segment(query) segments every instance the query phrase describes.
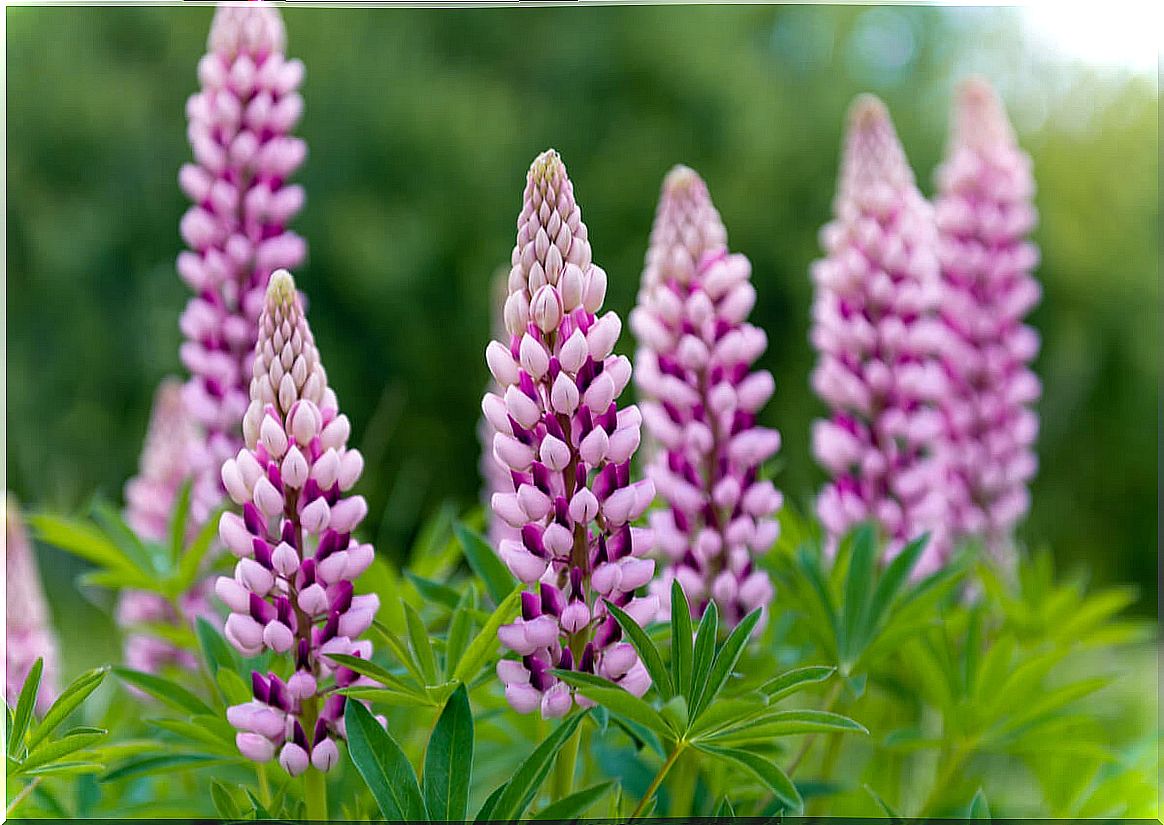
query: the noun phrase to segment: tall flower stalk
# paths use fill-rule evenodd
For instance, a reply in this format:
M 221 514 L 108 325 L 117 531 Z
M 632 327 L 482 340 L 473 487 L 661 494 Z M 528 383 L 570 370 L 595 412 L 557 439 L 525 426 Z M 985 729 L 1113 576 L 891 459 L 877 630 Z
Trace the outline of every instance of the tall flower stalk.
M 17 503 L 10 493 L 5 500 L 6 667 L 6 701 L 9 707 L 15 707 L 23 685 L 38 658 L 43 658 L 43 670 L 35 705 L 39 713 L 45 712 L 56 698 L 59 650 L 33 549 Z
M 240 423 L 247 406 L 247 388 L 263 297 L 270 274 L 280 267 L 294 268 L 306 255 L 305 241 L 285 228 L 304 203 L 304 190 L 286 182 L 307 155 L 305 142 L 289 134 L 302 114 L 303 102 L 297 90 L 305 74 L 302 62 L 284 57 L 285 31 L 279 12 L 272 6 L 257 4 L 223 6 L 216 11 L 209 38 L 209 53 L 199 62 L 198 73 L 202 88 L 187 101 L 188 135 L 195 162 L 181 168 L 179 183 L 193 203 L 182 219 L 179 230 L 189 249 L 179 255 L 176 268 L 194 292 L 179 322 L 185 338 L 180 357 L 191 374 L 185 390 L 186 405 L 206 436 L 190 453 L 194 480 L 191 514 L 196 524 L 203 523 L 224 497 L 217 470 L 241 445 Z
M 820 355 L 811 384 L 831 410 L 831 419 L 814 423 L 812 451 L 832 478 L 818 499 L 818 512 L 833 547 L 837 538 L 861 520 L 876 520 L 890 540 L 888 555 L 895 555 L 906 542 L 928 532 L 931 538 L 914 572 L 919 575 L 939 567 L 948 556 L 949 540 L 942 416 L 937 407 L 948 384 L 939 359 L 947 334 L 937 314 L 942 295 L 933 211 L 920 192 L 884 105 L 868 94 L 857 99 L 850 112 L 834 219 L 820 233 L 826 256 L 812 265 L 815 294 L 811 340 Z
M 1030 507 L 1027 485 L 1038 467 L 1032 447 L 1038 432 L 1038 419 L 1031 406 L 1041 394 L 1040 382 L 1028 366 L 1040 347 L 1038 335 L 1022 321 L 1040 299 L 1041 289 L 1031 274 L 1038 261 L 1038 250 L 1028 238 L 1038 219 L 1032 202 L 1035 189 L 1030 158 L 1019 148 L 1001 101 L 985 80 L 973 79 L 961 85 L 954 108 L 947 157 L 938 170 L 935 207 L 940 239 L 939 254 L 945 288 L 943 318 L 949 331 L 949 352 L 944 360 L 950 384 L 942 404 L 950 439 L 955 534 L 964 537 L 980 537 L 995 556 L 1009 557 L 1015 526 Z
M 509 340 L 490 342 L 485 357 L 500 391 L 484 395 L 483 412 L 495 430 L 493 454 L 510 471 L 510 489 L 492 496 L 492 510 L 520 535 L 500 542 L 497 551 L 514 575 L 529 587 L 522 595 L 520 619 L 499 629 L 499 640 L 519 658 L 502 660 L 497 667 L 509 703 L 521 713 L 537 710 L 546 718 L 564 716 L 575 702 L 588 703 L 550 673 L 551 667 L 598 674 L 641 696 L 649 687 L 649 674 L 606 606 L 607 599 L 644 625 L 657 615 L 658 597 L 634 595 L 654 574 L 654 562 L 641 556 L 652 548 L 649 533 L 629 525 L 648 508 L 655 494 L 652 481 L 630 482 L 630 459 L 639 445 L 641 417 L 634 405 L 619 410 L 616 400 L 632 378 L 630 360 L 612 353 L 622 325 L 614 311 L 599 315 L 607 287 L 607 274 L 592 261 L 588 234 L 563 163 L 554 150 L 538 155 L 528 173 L 503 315 Z
M 728 252 L 726 232 L 702 179 L 692 170 L 679 165 L 665 179 L 648 250 L 638 305 L 629 318 L 639 343 L 634 371 L 647 431 L 658 447 L 646 471 L 668 507 L 651 512 L 650 522 L 655 541 L 669 562 L 666 572 L 653 585 L 668 613 L 672 579 L 679 579 L 697 617 L 713 599 L 729 625 L 770 601 L 774 592 L 768 575 L 754 565 L 754 556 L 768 550 L 780 533 L 774 516 L 783 498 L 772 482 L 759 477 L 760 465 L 779 450 L 779 433 L 757 425 L 756 416 L 775 390 L 771 373 L 750 368 L 767 346 L 766 334 L 746 321 L 756 299 L 747 258 Z
M 175 379 L 165 379 L 155 393 L 150 421 L 139 464 L 139 473 L 125 485 L 125 521 L 143 541 L 162 542 L 167 539 L 179 492 L 189 477 L 189 455 L 198 443 L 198 431 L 185 408 L 181 383 Z M 119 594 L 116 619 L 125 632 L 124 660 L 131 668 L 153 673 L 170 663 L 191 669 L 197 666 L 196 657 L 167 641 L 135 629 L 146 624 L 178 625 L 200 616 L 211 618 L 213 613 L 207 598 L 207 588 L 204 581 L 180 597 L 178 604 L 172 604 L 159 594 L 138 590 L 124 590 Z
M 353 581 L 374 561 L 373 547 L 353 539 L 352 532 L 368 512 L 364 497 L 348 493 L 361 475 L 364 463 L 359 451 L 346 447 L 351 427 L 331 390 L 291 275 L 282 269 L 271 276 L 261 317 L 244 428 L 245 447 L 221 466 L 222 483 L 243 514 L 227 512 L 220 519 L 220 539 L 238 559 L 233 577 L 218 578 L 215 591 L 231 611 L 225 627 L 226 638 L 246 657 L 268 650 L 290 659 L 292 675 L 285 680 L 273 672 L 252 674 L 253 701 L 229 708 L 228 719 L 238 729 L 237 744 L 244 756 L 263 763 L 275 757 L 292 777 L 312 767 L 327 772 L 339 759 L 335 739 L 344 735 L 343 714 L 345 698 L 332 689 L 360 682 L 358 675 L 328 658 L 331 653 L 371 658 L 372 643 L 359 637 L 369 628 L 379 605 L 376 595 L 353 595 Z

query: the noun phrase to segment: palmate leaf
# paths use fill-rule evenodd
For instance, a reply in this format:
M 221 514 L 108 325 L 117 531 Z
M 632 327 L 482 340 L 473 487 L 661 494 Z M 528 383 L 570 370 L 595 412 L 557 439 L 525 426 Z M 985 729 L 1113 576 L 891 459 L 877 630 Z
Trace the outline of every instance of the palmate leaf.
M 767 696 L 769 702 L 774 703 L 805 688 L 810 685 L 825 681 L 836 671 L 836 667 L 826 666 L 807 666 L 788 671 L 766 682 L 759 688 L 760 692 Z
M 472 615 L 477 606 L 477 589 L 471 584 L 461 597 L 450 619 L 444 658 L 444 675 L 446 680 L 452 680 L 458 665 L 469 643 L 469 636 L 473 623 Z
M 706 741 L 713 741 L 717 743 L 739 745 L 750 743 L 763 744 L 780 737 L 814 733 L 845 733 L 868 734 L 867 730 L 859 723 L 843 715 L 823 710 L 804 709 L 800 710 L 773 710 L 727 727 L 703 737 Z
M 596 675 L 573 671 L 553 670 L 553 674 L 567 684 L 575 688 L 587 698 L 601 705 L 611 712 L 643 726 L 669 740 L 675 740 L 684 731 L 675 729 L 663 716 L 644 700 L 631 694 L 624 688 Z
M 145 673 L 116 665 L 112 670 L 118 678 L 177 710 L 194 715 L 214 715 L 214 711 L 202 700 L 182 686 L 172 681 L 156 675 Z
M 488 595 L 495 605 L 499 605 L 516 588 L 516 580 L 486 540 L 459 521 L 452 527 L 461 546 L 466 560 L 471 568 L 484 584 Z
M 672 583 L 671 592 L 671 668 L 673 676 L 673 689 L 676 694 L 682 694 L 690 703 L 691 695 L 691 676 L 693 664 L 693 647 L 694 643 L 689 604 L 679 580 L 675 579 Z
M 41 541 L 77 556 L 95 565 L 115 571 L 129 573 L 148 581 L 153 571 L 144 569 L 130 556 L 101 530 L 85 520 L 47 514 L 36 514 L 29 517 L 28 521 Z
M 388 820 L 427 821 L 428 815 L 412 766 L 397 743 L 361 703 L 348 701 L 345 707 L 345 723 L 348 736 L 350 756 L 376 801 L 384 818 Z
M 706 608 L 696 631 L 693 653 L 691 682 L 687 696 L 689 708 L 697 705 L 707 683 L 715 654 L 715 645 L 718 633 L 718 609 L 715 601 L 710 601 Z
M 747 615 L 737 624 L 716 654 L 708 675 L 704 688 L 693 701 L 691 712 L 691 718 L 696 720 L 706 707 L 717 697 L 731 675 L 742 654 L 745 647 L 761 616 L 761 609 L 757 608 Z
M 511 620 L 518 612 L 520 601 L 520 590 L 514 589 L 501 601 L 478 633 L 468 645 L 453 673 L 454 680 L 466 683 L 474 679 L 489 659 L 491 654 L 498 649 L 497 631 L 501 625 Z
M 437 680 L 437 673 L 436 660 L 431 641 L 428 631 L 419 615 L 411 605 L 405 604 L 404 609 L 409 638 L 409 645 L 418 668 L 426 684 L 435 684 Z
M 435 726 L 426 751 L 423 778 L 423 794 L 429 818 L 439 821 L 465 821 L 467 814 L 468 796 L 471 780 L 474 746 L 474 725 L 466 687 L 462 683 L 451 695 Z
M 88 671 L 79 676 L 61 693 L 40 722 L 32 731 L 28 741 L 29 750 L 33 750 L 96 690 L 101 685 L 109 671 L 108 666 Z
M 14 773 L 18 775 L 62 761 L 64 757 L 69 756 L 96 743 L 108 733 L 105 729 L 83 727 L 74 729 L 58 739 L 42 742 L 38 747 L 32 748 Z
M 175 498 L 172 512 L 168 527 L 168 546 L 171 566 L 176 567 L 182 555 L 190 508 L 192 483 L 188 478 L 180 487 Z M 213 520 L 216 527 L 218 520 Z
M 852 537 L 842 604 L 838 650 L 841 661 L 846 665 L 850 664 L 853 651 L 860 643 L 859 635 L 868 622 L 866 606 L 869 601 L 877 548 L 875 528 L 867 523 L 858 527 Z
M 43 658 L 38 658 L 31 668 L 19 695 L 13 717 L 12 731 L 7 744 L 7 756 L 11 758 L 19 756 L 24 751 L 25 741 L 25 736 L 31 720 L 44 668 Z
M 607 781 L 573 793 L 544 808 L 533 816 L 533 820 L 562 822 L 578 818 L 587 812 L 615 786 L 615 781 Z
M 584 711 L 568 717 L 521 763 L 513 775 L 505 784 L 484 817 L 479 813 L 476 821 L 491 820 L 517 820 L 522 818 L 554 765 L 558 752 L 589 713 Z
M 638 623 L 621 609 L 609 601 L 604 600 L 606 607 L 618 623 L 635 649 L 648 672 L 656 689 L 665 701 L 671 698 L 674 694 L 671 678 L 658 648 Z
M 226 758 L 218 755 L 202 753 L 172 753 L 174 754 L 149 755 L 132 758 L 116 768 L 106 773 L 101 779 L 104 784 L 127 779 L 153 775 L 240 763 L 244 761 L 241 756 Z
M 708 754 L 729 760 L 743 766 L 758 777 L 779 801 L 784 804 L 789 812 L 799 812 L 803 806 L 803 801 L 796 787 L 780 767 L 766 758 L 744 750 L 714 746 L 706 744 L 696 744 L 695 747 Z

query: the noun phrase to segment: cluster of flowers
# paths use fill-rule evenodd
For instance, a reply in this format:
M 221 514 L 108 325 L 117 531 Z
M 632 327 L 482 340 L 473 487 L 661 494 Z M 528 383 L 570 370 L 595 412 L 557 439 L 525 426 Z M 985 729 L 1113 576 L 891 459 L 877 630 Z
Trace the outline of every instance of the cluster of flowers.
M 651 585 L 669 614 L 671 580 L 679 579 L 696 615 L 713 599 L 727 622 L 734 624 L 754 608 L 766 606 L 774 594 L 768 575 L 754 566 L 754 554 L 767 552 L 779 534 L 774 516 L 783 499 L 772 483 L 759 477 L 760 465 L 779 450 L 779 433 L 756 425 L 756 415 L 775 390 L 771 373 L 749 369 L 767 347 L 766 333 L 745 321 L 756 300 L 747 258 L 727 251 L 726 232 L 702 179 L 688 167 L 676 167 L 666 177 L 651 236 L 638 304 L 629 319 L 639 342 L 634 371 L 648 433 L 659 448 L 646 470 L 668 507 L 652 512 L 650 522 L 657 545 L 670 563 L 666 572 Z
M 833 541 L 856 522 L 874 518 L 892 540 L 889 556 L 923 532 L 931 536 L 916 574 L 930 572 L 945 563 L 956 538 L 983 537 L 999 555 L 1007 553 L 1013 528 L 1028 506 L 1025 484 L 1035 472 L 1032 445 L 1038 422 L 1028 405 L 1039 396 L 1039 383 L 1026 366 L 1037 350 L 1037 338 L 1020 320 L 1038 302 L 1039 290 L 1030 273 L 1038 254 L 1024 238 L 1034 224 L 1029 160 L 1019 151 L 998 99 L 982 81 L 964 84 L 956 108 L 951 155 L 939 171 L 937 209 L 922 197 L 884 106 L 869 95 L 858 99 L 851 110 L 834 220 L 820 233 L 827 256 L 812 267 L 816 287 L 811 338 L 820 355 L 812 385 L 833 411 L 830 419 L 814 425 L 812 448 L 833 479 L 818 499 L 818 513 Z
M 534 588 L 522 594 L 522 617 L 498 631 L 502 644 L 521 658 L 499 662 L 498 671 L 511 706 L 523 713 L 539 708 L 545 717 L 563 716 L 581 698 L 547 671 L 553 668 L 600 674 L 639 696 L 650 686 L 649 675 L 604 603 L 609 600 L 644 625 L 656 617 L 658 597 L 633 595 L 654 575 L 654 562 L 642 556 L 651 549 L 650 532 L 629 526 L 654 500 L 653 481 L 630 481 L 630 461 L 640 442 L 641 416 L 634 405 L 619 410 L 616 400 L 632 378 L 629 359 L 613 354 L 622 323 L 613 311 L 598 317 L 608 284 L 605 271 L 593 263 L 588 234 L 562 161 L 552 149 L 539 156 L 529 169 L 503 313 L 509 341 L 491 341 L 485 355 L 499 391 L 485 394 L 482 412 L 495 431 L 492 454 L 509 472 L 509 489 L 492 495 L 493 512 L 518 534 L 500 542 L 498 553 L 517 578 Z
M 214 590 L 231 611 L 225 626 L 225 637 L 246 657 L 267 649 L 294 657 L 294 673 L 285 682 L 273 673 L 253 675 L 253 701 L 229 709 L 229 721 L 239 729 L 237 744 L 242 754 L 259 761 L 271 760 L 278 748 L 280 764 L 293 776 L 312 765 L 326 772 L 339 758 L 334 737 L 343 735 L 344 697 L 331 691 L 323 682 L 330 678 L 338 688 L 367 681 L 328 658 L 331 653 L 371 658 L 371 643 L 359 638 L 371 624 L 380 603 L 376 594 L 354 595 L 353 581 L 374 561 L 373 546 L 357 542 L 350 534 L 368 512 L 363 496 L 346 494 L 360 477 L 364 463 L 359 451 L 346 447 L 351 423 L 338 410 L 291 275 L 282 269 L 271 276 L 259 325 L 248 409 L 244 418 L 245 446 L 221 467 L 222 484 L 243 513 L 224 512 L 219 527 L 221 541 L 238 559 L 233 577 L 218 577 Z
M 181 235 L 190 249 L 178 255 L 178 272 L 194 293 L 180 319 L 185 340 L 180 355 L 191 376 L 185 387 L 185 407 L 204 433 L 189 452 L 194 483 L 191 512 L 195 523 L 203 523 L 224 497 L 217 471 L 224 460 L 234 455 L 241 442 L 239 426 L 247 405 L 247 384 L 264 292 L 273 270 L 298 266 L 307 254 L 305 241 L 285 227 L 305 202 L 303 188 L 285 183 L 306 157 L 306 143 L 289 134 L 302 114 L 303 102 L 297 91 L 305 73 L 302 62 L 284 58 L 285 29 L 277 8 L 259 3 L 217 8 L 209 38 L 209 51 L 198 64 L 202 89 L 187 101 L 188 134 L 195 161 L 182 167 L 178 182 L 193 203 L 180 222 Z

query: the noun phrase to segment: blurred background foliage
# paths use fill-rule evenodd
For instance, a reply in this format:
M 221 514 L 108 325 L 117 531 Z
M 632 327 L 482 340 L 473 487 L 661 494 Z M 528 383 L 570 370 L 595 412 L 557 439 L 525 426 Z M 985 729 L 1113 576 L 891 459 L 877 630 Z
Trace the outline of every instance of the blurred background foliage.
M 479 496 L 477 422 L 490 320 L 490 277 L 508 262 L 526 166 L 538 151 L 554 145 L 568 162 L 598 261 L 611 275 L 607 305 L 625 315 L 633 304 L 660 180 L 672 163 L 685 162 L 703 173 L 729 230 L 732 248 L 750 256 L 760 300 L 752 318 L 770 334 L 764 363 L 779 387 L 764 417 L 784 432 L 779 482 L 794 501 L 807 502 L 824 478 L 809 456 L 809 423 L 823 411 L 808 387 L 809 263 L 818 255 L 817 230 L 829 219 L 844 112 L 853 94 L 870 89 L 887 100 L 925 192 L 943 148 L 952 85 L 970 70 L 984 73 L 1000 87 L 1036 169 L 1045 298 L 1031 319 L 1045 340 L 1037 366 L 1045 384 L 1034 509 L 1021 534 L 1031 546 L 1050 546 L 1063 568 L 1087 567 L 1098 581 L 1134 581 L 1141 587 L 1140 612 L 1156 612 L 1158 345 L 1158 92 L 1154 76 L 1073 61 L 1026 37 L 1018 10 L 917 7 L 655 7 L 481 10 L 285 9 L 290 52 L 308 65 L 302 134 L 311 152 L 299 176 L 309 202 L 293 227 L 309 240 L 310 259 L 298 276 L 328 371 L 369 465 L 361 487 L 372 508 L 367 529 L 381 551 L 399 560 L 422 521 L 447 499 L 470 506 Z M 27 8 L 7 9 L 7 248 L 8 484 L 26 505 L 76 510 L 95 493 L 120 501 L 122 484 L 134 471 L 152 392 L 163 375 L 179 372 L 177 316 L 189 295 L 173 271 L 185 201 L 175 182 L 188 156 L 184 110 L 212 16 L 211 7 Z M 49 588 L 67 587 L 76 569 L 57 553 L 44 565 Z

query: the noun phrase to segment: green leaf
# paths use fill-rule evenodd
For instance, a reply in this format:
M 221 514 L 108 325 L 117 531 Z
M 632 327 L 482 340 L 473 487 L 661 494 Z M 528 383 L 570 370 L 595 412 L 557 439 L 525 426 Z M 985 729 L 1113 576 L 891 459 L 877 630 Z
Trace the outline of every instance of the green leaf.
M 860 648 L 862 648 L 879 628 L 882 619 L 895 600 L 903 585 L 907 580 L 929 540 L 928 534 L 924 534 L 906 545 L 896 557 L 887 565 L 878 582 L 869 605 L 866 622 L 860 636 Z
M 134 563 L 140 570 L 154 574 L 162 573 L 169 565 L 169 557 L 160 558 L 159 554 L 165 550 L 157 544 L 146 545 L 125 521 L 121 512 L 104 500 L 96 500 L 92 507 L 92 515 L 109 539 L 115 543 Z
M 649 674 L 656 689 L 664 700 L 670 699 L 674 694 L 671 678 L 658 648 L 639 624 L 619 607 L 608 600 L 604 600 L 609 611 L 619 624 L 638 654 Z
M 498 647 L 497 631 L 500 626 L 509 621 L 516 615 L 519 605 L 521 591 L 515 589 L 502 600 L 465 651 L 453 674 L 453 679 L 463 682 L 468 682 L 476 676 L 493 651 Z
M 704 689 L 700 694 L 691 710 L 691 717 L 696 720 L 710 702 L 714 700 L 728 680 L 761 616 L 761 609 L 757 608 L 742 619 L 729 635 L 716 655 L 708 676 Z
M 228 820 L 235 820 L 243 818 L 243 812 L 228 789 L 219 780 L 211 780 L 211 797 L 220 818 Z
M 432 647 L 428 631 L 419 615 L 414 608 L 406 603 L 404 607 L 411 651 L 425 683 L 429 685 L 436 683 L 438 678 L 435 656 Z
M 711 818 L 718 819 L 725 819 L 732 820 L 736 816 L 735 811 L 726 795 L 720 802 L 713 813 Z
M 181 557 L 184 543 L 191 500 L 191 483 L 188 478 L 180 487 L 173 505 L 173 509 L 168 528 L 170 558 L 176 566 Z
M 516 586 L 514 577 L 489 544 L 478 534 L 474 532 L 458 521 L 453 527 L 454 532 L 462 547 L 466 560 L 474 572 L 482 581 L 492 602 L 499 605 Z
M 706 608 L 696 631 L 692 664 L 690 692 L 687 697 L 689 709 L 695 708 L 705 688 L 714 657 L 718 631 L 718 609 L 714 601 L 710 601 Z
M 764 683 L 759 689 L 773 703 L 801 690 L 809 685 L 825 681 L 835 672 L 836 668 L 829 666 L 807 666 L 788 671 Z
M 60 695 L 47 712 L 39 724 L 33 729 L 27 745 L 31 751 L 70 715 L 102 683 L 109 670 L 108 666 L 85 672 L 74 680 Z
M 893 810 L 875 790 L 870 785 L 866 784 L 862 787 L 883 812 L 885 816 L 893 820 L 902 820 L 903 818 Z
M 866 620 L 866 605 L 869 600 L 876 553 L 876 534 L 872 524 L 864 523 L 855 530 L 845 585 L 845 598 L 842 608 L 842 619 L 839 645 L 841 657 L 844 662 L 850 662 L 852 652 L 856 649 L 857 638 Z
M 800 811 L 803 806 L 803 801 L 794 784 L 779 766 L 764 757 L 739 749 L 713 747 L 705 745 L 696 745 L 700 750 L 735 762 L 745 767 L 760 779 L 780 802 L 793 812 Z
M 190 544 L 180 556 L 174 581 L 176 590 L 171 595 L 176 596 L 187 591 L 200 575 L 203 562 L 213 546 L 218 533 L 221 509 L 217 509 L 207 520 L 199 530 Z
M 189 719 L 157 718 L 145 720 L 150 725 L 176 734 L 197 743 L 213 748 L 220 754 L 226 756 L 233 756 L 237 753 L 234 741 L 234 731 L 224 718 L 219 716 L 195 716 Z
M 655 711 L 646 701 L 630 693 L 622 687 L 595 675 L 573 671 L 561 671 L 556 669 L 550 672 L 569 685 L 573 686 L 587 698 L 607 708 L 610 712 L 618 714 L 651 730 L 669 739 L 674 739 L 683 731 L 674 729 L 659 712 Z
M 451 680 L 461 659 L 467 647 L 473 620 L 471 611 L 476 608 L 476 589 L 471 584 L 460 600 L 450 620 L 446 641 L 446 645 L 444 661 L 444 672 L 446 680 Z
M 558 752 L 588 714 L 584 711 L 566 718 L 519 766 L 506 785 L 489 814 L 490 820 L 518 820 L 522 818 L 554 764 Z
M 674 682 L 673 687 L 674 693 L 681 694 L 690 701 L 691 695 L 691 680 L 693 649 L 693 638 L 690 609 L 688 601 L 679 580 L 675 579 L 672 583 L 671 594 L 671 667 Z
M 703 738 L 726 727 L 739 725 L 765 712 L 768 708 L 767 699 L 762 694 L 751 693 L 743 696 L 723 698 L 711 703 L 694 724 L 690 726 L 687 737 L 690 741 L 696 738 Z
M 199 698 L 185 688 L 170 680 L 151 674 L 144 673 L 116 665 L 112 670 L 121 680 L 141 690 L 151 696 L 176 709 L 192 715 L 214 715 L 214 711 Z
M 231 705 L 247 703 L 252 697 L 252 689 L 237 671 L 221 667 L 215 677 L 215 683 L 226 704 Z
M 485 822 L 494 820 L 493 814 L 498 802 L 505 791 L 507 787 L 507 783 L 503 783 L 490 794 L 479 810 L 473 822 Z
M 704 738 L 721 743 L 730 740 L 733 744 L 752 743 L 765 743 L 775 738 L 810 733 L 869 733 L 862 725 L 847 717 L 831 712 L 816 710 L 776 710 L 721 730 Z
M 35 749 L 31 749 L 28 755 L 21 764 L 21 772 L 32 770 L 50 763 L 58 762 L 64 757 L 74 753 L 95 743 L 107 734 L 106 730 L 91 728 L 77 728 L 59 739 L 49 742 L 45 742 Z
M 176 754 L 153 755 L 132 759 L 104 775 L 100 780 L 107 783 L 130 778 L 171 772 L 178 770 L 188 770 L 240 762 L 242 758 L 225 759 L 211 754 L 197 753 L 180 753 Z
M 98 773 L 104 770 L 104 766 L 97 763 L 85 761 L 72 761 L 68 762 L 56 762 L 22 772 L 26 776 L 67 776 Z
M 436 724 L 429 742 L 425 758 L 423 780 L 424 799 L 430 819 L 442 821 L 464 821 L 466 817 L 474 749 L 474 725 L 467 691 L 462 683 L 451 695 Z
M 991 819 L 991 813 L 983 790 L 980 786 L 976 792 L 969 806 L 969 819 Z
M 418 693 L 398 677 L 374 662 L 358 657 L 342 654 L 330 654 L 325 657 L 362 675 L 369 677 L 387 688 L 405 693 Z
M 375 799 L 384 818 L 390 820 L 424 821 L 429 819 L 412 766 L 397 743 L 361 703 L 350 701 L 345 706 L 345 720 L 351 758 Z
M 614 787 L 615 781 L 607 781 L 571 794 L 544 808 L 533 817 L 534 820 L 565 821 L 581 817 L 585 813 Z
M 417 589 L 423 598 L 431 603 L 440 604 L 450 609 L 454 609 L 460 601 L 460 595 L 456 590 L 446 585 L 424 578 L 410 571 L 406 570 L 404 574 Z
M 387 627 L 375 619 L 371 629 L 378 639 L 394 656 L 399 663 L 405 667 L 418 682 L 424 683 L 426 680 L 408 646 Z M 404 602 L 399 602 L 402 616 Z M 407 631 L 407 623 L 405 619 L 404 623 Z
M 226 668 L 237 673 L 239 669 L 238 659 L 233 650 L 218 631 L 205 617 L 198 616 L 195 623 L 195 631 L 203 657 L 208 671 L 212 677 L 216 677 L 219 669 Z
M 20 754 L 24 745 L 25 736 L 31 720 L 42 676 L 44 664 L 42 658 L 38 658 L 31 668 L 18 697 L 12 729 L 12 734 L 7 743 L 7 756 L 14 757 Z
M 124 551 L 101 531 L 86 521 L 45 514 L 36 514 L 28 519 L 38 538 L 43 541 L 101 567 L 140 574 L 144 572 Z

